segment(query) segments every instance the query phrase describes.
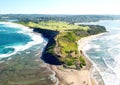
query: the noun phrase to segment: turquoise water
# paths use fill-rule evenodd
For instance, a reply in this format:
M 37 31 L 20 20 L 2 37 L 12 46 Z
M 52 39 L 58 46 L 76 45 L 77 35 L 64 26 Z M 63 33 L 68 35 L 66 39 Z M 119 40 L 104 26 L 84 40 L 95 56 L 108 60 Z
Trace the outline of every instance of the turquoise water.
M 101 75 L 103 80 L 104 80 L 105 85 L 120 85 L 120 20 L 110 20 L 112 21 L 105 20 L 107 21 L 103 21 L 87 23 L 85 24 L 96 24 L 105 26 L 108 32 L 96 38 L 89 42 L 88 43 L 85 47 L 84 49 L 86 53 L 89 57 L 94 63 L 95 67 L 97 68 Z
M 33 34 L 32 32 L 33 31 L 21 25 L 11 23 L 1 22 L 0 23 L 0 61 L 2 58 L 9 57 L 11 55 L 12 55 L 19 51 L 22 51 L 32 46 L 33 45 L 40 43 L 44 40 L 43 39 L 39 34 L 38 36 Z

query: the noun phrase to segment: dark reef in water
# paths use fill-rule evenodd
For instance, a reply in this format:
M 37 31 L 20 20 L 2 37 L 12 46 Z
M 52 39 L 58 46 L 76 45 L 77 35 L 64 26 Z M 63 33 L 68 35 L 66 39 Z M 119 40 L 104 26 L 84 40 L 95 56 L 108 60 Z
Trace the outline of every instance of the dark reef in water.
M 47 52 L 49 47 L 56 44 L 55 37 L 58 33 L 59 35 L 59 32 L 57 31 L 45 29 L 35 28 L 33 28 L 33 31 L 39 33 L 41 33 L 43 37 L 47 38 L 49 40 L 43 52 L 43 54 L 41 58 L 43 61 L 44 59 L 44 63 L 45 62 L 52 65 L 60 65 L 64 63 L 60 61 L 59 60 L 58 58 L 57 55 L 51 55 L 51 53 Z

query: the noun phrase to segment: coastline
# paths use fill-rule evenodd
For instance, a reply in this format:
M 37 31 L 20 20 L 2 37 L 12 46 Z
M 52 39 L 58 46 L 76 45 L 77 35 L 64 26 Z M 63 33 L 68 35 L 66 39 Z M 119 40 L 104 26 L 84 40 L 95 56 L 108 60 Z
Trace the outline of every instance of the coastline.
M 105 34 L 106 32 L 105 33 L 100 33 L 95 35 L 88 36 L 81 39 L 78 41 L 78 50 L 79 50 L 79 52 L 82 51 L 82 53 L 83 53 L 84 57 L 85 58 L 88 64 L 87 65 L 89 65 L 90 74 L 92 81 L 94 81 L 95 82 L 95 85 L 104 85 L 104 81 L 102 80 L 101 76 L 97 68 L 97 70 L 92 60 L 89 58 L 89 56 L 87 56 L 84 49 L 84 47 L 89 41 L 91 41 L 92 39 L 95 39 L 97 37 L 101 36 L 101 35 Z M 101 78 L 100 80 L 99 79 L 97 79 L 99 75 L 99 78 Z M 85 67 L 84 69 L 88 69 L 88 68 Z M 89 63 L 91 63 L 91 65 Z M 90 62 L 88 63 L 88 62 Z
M 93 68 L 93 64 L 91 60 L 86 56 L 83 49 L 84 47 L 87 43 L 88 42 L 93 39 L 99 36 L 105 34 L 103 33 L 99 33 L 101 34 L 92 35 L 87 37 L 81 38 L 83 39 L 78 40 L 78 49 L 80 53 L 80 55 L 84 56 L 84 57 L 86 61 L 87 65 L 80 70 L 71 69 L 67 69 L 62 66 L 63 65 L 58 66 L 54 65 L 50 65 L 50 68 L 56 73 L 56 77 L 57 77 L 59 81 L 59 85 L 101 85 L 101 83 L 98 83 L 96 79 L 93 77 L 92 68 Z
M 70 69 L 66 69 L 61 66 L 49 65 L 52 70 L 56 73 L 56 77 L 57 77 L 59 81 L 58 80 L 59 84 L 57 85 L 98 85 L 96 81 L 92 76 L 91 78 L 91 68 L 93 64 L 92 63 L 88 57 L 86 56 L 85 55 L 83 49 L 83 48 L 89 40 L 90 40 L 98 36 L 104 34 L 102 33 L 99 34 L 86 37 L 83 38 L 78 41 L 78 47 L 79 53 L 81 49 L 82 53 L 81 55 L 84 56 L 87 64 L 87 66 L 86 66 L 80 70 Z M 36 35 L 40 35 L 35 31 L 34 31 L 30 33 L 35 33 Z M 44 34 L 43 32 L 42 34 Z M 44 35 L 43 37 L 45 37 Z

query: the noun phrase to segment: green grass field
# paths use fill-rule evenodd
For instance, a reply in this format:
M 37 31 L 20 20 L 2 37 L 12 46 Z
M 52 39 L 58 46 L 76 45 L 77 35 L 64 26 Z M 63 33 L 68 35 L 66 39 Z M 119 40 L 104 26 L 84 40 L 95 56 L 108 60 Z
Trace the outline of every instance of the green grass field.
M 81 26 L 70 24 L 66 22 L 58 21 L 60 22 L 52 21 L 46 21 L 48 22 L 43 21 L 38 23 L 31 22 L 30 21 L 27 25 L 31 27 L 41 28 L 45 29 L 58 30 L 58 31 L 72 29 L 80 29 L 87 30 L 90 28 L 87 26 Z

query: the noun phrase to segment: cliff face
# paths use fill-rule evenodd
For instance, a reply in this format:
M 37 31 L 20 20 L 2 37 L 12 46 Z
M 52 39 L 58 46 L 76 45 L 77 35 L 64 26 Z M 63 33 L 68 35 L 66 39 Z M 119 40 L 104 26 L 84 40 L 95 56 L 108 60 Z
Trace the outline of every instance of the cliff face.
M 47 38 L 49 40 L 46 46 L 42 56 L 41 58 L 47 63 L 55 65 L 60 65 L 64 63 L 60 61 L 59 61 L 57 53 L 56 55 L 53 49 L 55 48 L 56 43 L 55 38 L 57 34 L 58 36 L 59 32 L 57 31 L 50 30 L 46 29 L 34 28 L 33 27 L 33 31 L 36 32 L 41 33 L 43 37 Z
M 48 29 L 37 28 L 33 28 L 33 31 L 36 32 L 40 33 L 44 36 L 43 37 L 50 39 L 49 40 L 54 38 L 59 32 L 59 31 L 50 30 Z

